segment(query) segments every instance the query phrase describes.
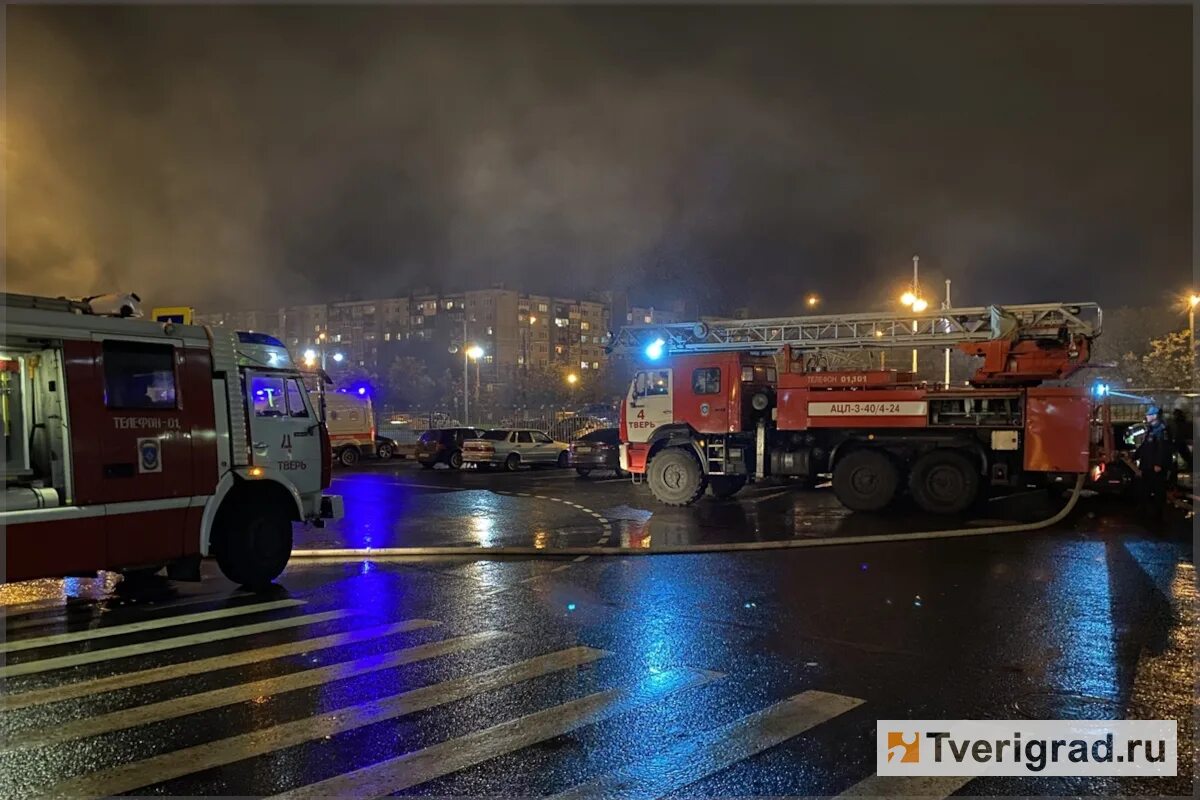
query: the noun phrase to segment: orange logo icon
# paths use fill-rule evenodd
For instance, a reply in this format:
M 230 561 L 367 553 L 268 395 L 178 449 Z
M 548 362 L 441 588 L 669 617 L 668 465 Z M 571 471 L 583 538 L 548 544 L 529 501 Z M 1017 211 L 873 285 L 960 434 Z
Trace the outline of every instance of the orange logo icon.
M 919 739 L 917 733 L 887 732 L 887 762 L 914 763 L 919 762 Z

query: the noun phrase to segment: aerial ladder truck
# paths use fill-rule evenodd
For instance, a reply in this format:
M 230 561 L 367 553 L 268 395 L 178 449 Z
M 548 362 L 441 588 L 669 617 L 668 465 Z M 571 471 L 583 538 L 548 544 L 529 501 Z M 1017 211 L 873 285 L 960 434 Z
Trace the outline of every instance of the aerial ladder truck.
M 630 356 L 638 366 L 620 410 L 621 467 L 646 482 L 657 499 L 669 505 L 690 505 L 710 487 L 716 497 L 729 497 L 750 481 L 777 475 L 813 482 L 828 474 L 840 503 L 855 511 L 881 511 L 906 494 L 929 513 L 956 514 L 968 508 L 986 487 L 1017 487 L 1037 482 L 1048 483 L 1087 473 L 1096 453 L 1092 399 L 1087 389 L 1062 383 L 1087 364 L 1093 340 L 1101 331 L 1102 311 L 1095 303 L 1055 303 L 911 311 L 628 326 L 611 338 L 610 353 Z M 862 362 L 890 349 L 933 347 L 953 348 L 979 359 L 971 379 L 958 386 L 921 382 L 913 372 L 864 366 Z

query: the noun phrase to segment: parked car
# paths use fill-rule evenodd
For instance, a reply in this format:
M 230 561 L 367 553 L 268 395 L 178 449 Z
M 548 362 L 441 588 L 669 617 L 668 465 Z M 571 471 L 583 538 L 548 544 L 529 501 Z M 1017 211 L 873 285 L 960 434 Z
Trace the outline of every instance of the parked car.
M 581 477 L 587 477 L 593 470 L 612 470 L 618 477 L 624 474 L 620 468 L 619 455 L 620 434 L 618 428 L 601 428 L 587 433 L 570 445 L 568 462 Z
M 466 440 L 463 444 L 462 454 L 465 464 L 478 467 L 501 466 L 510 471 L 516 471 L 522 464 L 558 466 L 565 469 L 568 465 L 568 444 L 553 439 L 544 432 L 531 429 L 498 429 L 485 432 L 479 438 Z
M 455 469 L 461 469 L 463 462 L 463 442 L 479 437 L 484 431 L 473 428 L 455 427 L 430 429 L 422 434 L 416 445 L 415 458 L 423 467 L 429 469 L 441 462 Z
M 389 437 L 378 435 L 375 436 L 375 457 L 381 460 L 387 460 L 392 458 L 397 454 L 398 443 L 393 439 Z

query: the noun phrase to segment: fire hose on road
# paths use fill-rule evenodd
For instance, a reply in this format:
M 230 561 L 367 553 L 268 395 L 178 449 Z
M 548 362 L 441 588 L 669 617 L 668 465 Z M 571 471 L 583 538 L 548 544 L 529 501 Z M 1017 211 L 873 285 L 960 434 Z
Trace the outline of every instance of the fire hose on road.
M 670 545 L 654 548 L 629 548 L 598 546 L 575 546 L 556 548 L 525 546 L 478 547 L 474 546 L 307 549 L 293 551 L 292 559 L 351 559 L 426 556 L 550 556 L 557 557 L 580 556 L 620 556 L 685 554 L 772 550 L 960 538 L 976 536 L 1022 533 L 1041 530 L 1061 522 L 1073 511 L 1082 493 L 1085 476 L 1080 474 L 1066 503 L 1057 513 L 1045 519 L 1033 522 L 972 528 L 858 536 L 840 536 L 809 539 L 676 545 Z

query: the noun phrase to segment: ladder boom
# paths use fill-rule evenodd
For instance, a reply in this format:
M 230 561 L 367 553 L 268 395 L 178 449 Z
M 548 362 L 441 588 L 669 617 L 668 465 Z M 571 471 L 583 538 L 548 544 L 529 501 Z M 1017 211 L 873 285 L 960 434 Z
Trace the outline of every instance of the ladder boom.
M 1081 337 L 1090 339 L 1100 334 L 1103 313 L 1097 303 L 1050 303 L 1040 304 L 934 309 L 919 313 L 908 311 L 737 320 L 721 319 L 672 324 L 624 326 L 614 337 L 609 349 L 616 353 L 634 353 L 661 341 L 664 352 L 711 352 L 779 349 L 786 345 L 794 350 L 818 350 L 830 348 L 877 348 L 933 346 L 949 347 L 961 343 L 1007 340 L 1062 339 L 1064 332 L 1071 341 Z

